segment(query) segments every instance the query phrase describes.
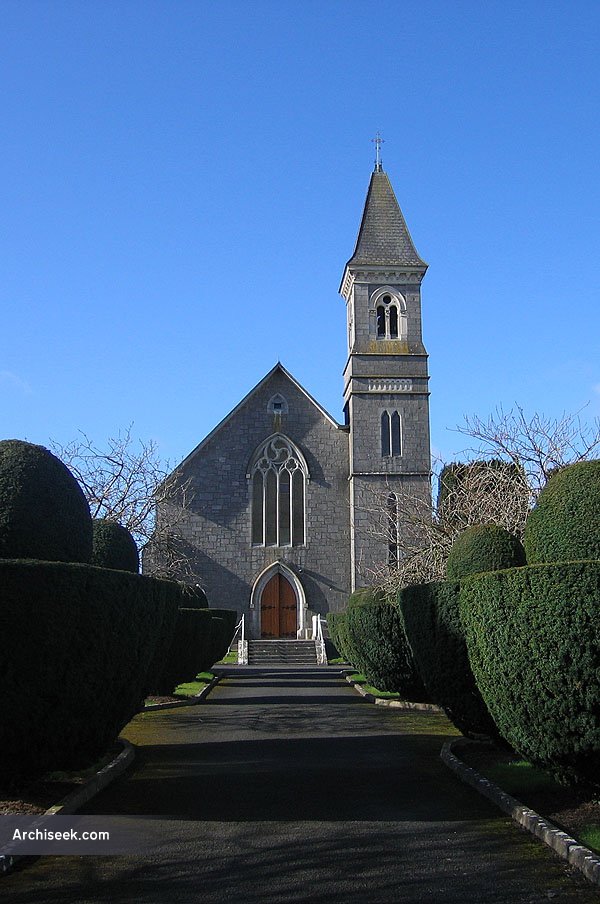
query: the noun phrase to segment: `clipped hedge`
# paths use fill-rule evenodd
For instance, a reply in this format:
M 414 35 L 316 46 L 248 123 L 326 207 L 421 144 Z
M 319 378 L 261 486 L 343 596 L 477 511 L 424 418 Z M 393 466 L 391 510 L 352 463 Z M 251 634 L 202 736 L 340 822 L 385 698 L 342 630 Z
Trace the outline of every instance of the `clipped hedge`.
M 2 717 L 0 721 L 0 780 L 8 783 L 42 774 L 49 770 L 78 768 L 98 759 L 139 708 L 147 689 L 149 665 L 162 637 L 174 621 L 180 594 L 176 583 L 80 564 L 0 560 L 0 686 L 2 690 Z
M 212 651 L 213 620 L 208 610 L 195 608 L 179 608 L 172 641 L 160 672 L 156 674 L 152 682 L 151 694 L 168 695 L 180 684 L 194 680 L 198 673 L 206 670 L 213 664 Z
M 563 782 L 587 781 L 599 785 L 600 771 L 600 561 L 537 565 L 473 576 L 461 584 L 460 609 L 472 669 L 482 696 L 503 737 L 528 760 L 550 770 Z
M 116 522 L 105 519 L 93 519 L 93 541 L 92 564 L 100 567 L 128 571 L 134 573 L 139 573 L 139 555 L 136 543 L 131 534 L 127 529 Z
M 351 594 L 348 600 L 348 608 L 353 608 L 354 606 L 375 603 L 383 603 L 388 602 L 384 589 L 376 587 L 364 587 L 356 590 Z
M 214 622 L 213 628 L 212 655 L 212 664 L 219 661 L 227 654 L 229 647 L 234 635 L 237 622 L 237 610 L 210 608 L 209 610 Z
M 208 601 L 204 590 L 198 585 L 191 586 L 190 584 L 181 583 L 181 608 L 188 608 L 201 609 L 208 608 Z
M 459 583 L 447 581 L 410 586 L 400 590 L 399 603 L 403 616 L 406 633 L 419 673 L 431 700 L 442 708 L 453 723 L 463 734 L 471 737 L 485 735 L 497 739 L 498 732 L 477 687 L 469 661 L 466 643 L 459 613 Z
M 0 444 L 0 558 L 90 563 L 92 553 L 92 521 L 88 504 L 77 481 L 66 466 L 46 448 L 19 440 L 2 440 Z
M 525 551 L 520 541 L 501 526 L 492 524 L 470 526 L 461 533 L 454 542 L 447 559 L 446 574 L 448 581 L 460 581 L 465 575 L 521 566 L 526 562 Z
M 352 665 L 364 674 L 370 684 L 381 690 L 400 693 L 405 699 L 413 701 L 422 701 L 427 699 L 426 691 L 417 672 L 405 631 L 401 612 L 398 606 L 388 603 L 366 603 L 346 610 L 346 615 Z
M 538 497 L 537 503 L 527 519 L 524 538 L 528 564 L 594 559 L 600 561 L 600 459 L 575 463 L 560 470 L 550 478 Z
M 345 612 L 339 613 L 335 613 L 329 612 L 327 616 L 327 625 L 331 641 L 339 654 L 346 662 L 350 662 L 350 658 L 348 654 L 349 645 L 347 627 L 347 618 Z

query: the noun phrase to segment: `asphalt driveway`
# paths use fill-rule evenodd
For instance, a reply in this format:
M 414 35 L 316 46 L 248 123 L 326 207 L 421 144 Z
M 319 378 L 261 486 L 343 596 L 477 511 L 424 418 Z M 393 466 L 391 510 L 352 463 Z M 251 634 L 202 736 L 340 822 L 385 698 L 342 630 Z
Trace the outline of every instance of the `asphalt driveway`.
M 153 817 L 153 841 L 142 857 L 44 857 L 0 881 L 0 889 L 11 904 L 30 902 L 82 904 L 135 901 L 139 904 L 221 904 L 234 900 L 247 904 L 280 904 L 324 901 L 333 904 L 389 904 L 399 902 L 432 902 L 482 904 L 489 902 L 598 902 L 600 893 L 451 774 L 438 758 L 442 744 L 454 731 L 443 715 L 408 713 L 368 704 L 332 669 L 237 670 L 215 687 L 204 705 L 138 715 L 124 733 L 139 748 L 135 768 L 91 802 L 86 813 Z

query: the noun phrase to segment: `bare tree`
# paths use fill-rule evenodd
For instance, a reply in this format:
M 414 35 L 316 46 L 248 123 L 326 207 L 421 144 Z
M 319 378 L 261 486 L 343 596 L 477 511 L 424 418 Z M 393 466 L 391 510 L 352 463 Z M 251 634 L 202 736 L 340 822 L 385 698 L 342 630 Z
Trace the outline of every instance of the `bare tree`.
M 369 517 L 359 519 L 365 536 L 369 536 L 382 551 L 381 560 L 365 567 L 362 571 L 367 582 L 383 588 L 392 595 L 407 584 L 443 580 L 446 562 L 451 546 L 458 535 L 470 525 L 491 523 L 501 525 L 517 536 L 521 536 L 530 505 L 531 493 L 523 473 L 510 464 L 495 460 L 444 465 L 437 461 L 434 470 L 435 481 L 440 487 L 437 507 L 422 493 L 393 493 L 394 504 L 390 509 L 390 489 L 371 492 L 370 497 L 363 496 L 363 506 Z
M 478 456 L 497 457 L 513 463 L 525 473 L 534 500 L 553 472 L 571 463 L 592 458 L 600 453 L 600 419 L 595 418 L 590 425 L 581 421 L 581 412 L 563 415 L 559 418 L 553 418 L 537 413 L 528 418 L 521 407 L 517 405 L 507 413 L 500 407 L 486 419 L 477 416 L 465 417 L 464 424 L 455 429 L 477 443 L 470 451 Z
M 189 554 L 178 530 L 192 499 L 190 484 L 178 471 L 171 473 L 168 462 L 161 461 L 156 443 L 152 441 L 133 440 L 132 425 L 108 439 L 104 448 L 81 431 L 77 439 L 65 445 L 51 442 L 51 449 L 69 468 L 77 479 L 86 497 L 93 518 L 105 518 L 119 523 L 131 532 L 139 548 L 149 555 L 152 573 L 169 578 L 199 578 L 191 570 Z M 156 521 L 157 506 L 166 501 L 170 504 L 164 510 L 159 525 Z
M 371 536 L 377 537 L 382 553 L 381 561 L 365 568 L 365 579 L 393 593 L 409 584 L 443 579 L 448 553 L 456 537 L 468 526 L 478 524 L 498 524 L 518 537 L 522 537 L 527 516 L 539 493 L 553 472 L 571 463 L 591 458 L 600 453 L 600 424 L 597 418 L 591 426 L 581 422 L 580 413 L 554 419 L 537 413 L 528 419 L 520 406 L 508 412 L 499 409 L 486 420 L 477 416 L 467 417 L 458 432 L 477 442 L 468 452 L 469 456 L 478 456 L 476 460 L 444 466 L 438 461 L 433 472 L 440 488 L 437 507 L 430 505 L 428 500 L 410 493 L 398 494 L 393 523 L 390 517 L 388 489 L 373 495 L 367 504 L 370 516 L 366 521 Z M 392 548 L 397 539 L 397 554 Z

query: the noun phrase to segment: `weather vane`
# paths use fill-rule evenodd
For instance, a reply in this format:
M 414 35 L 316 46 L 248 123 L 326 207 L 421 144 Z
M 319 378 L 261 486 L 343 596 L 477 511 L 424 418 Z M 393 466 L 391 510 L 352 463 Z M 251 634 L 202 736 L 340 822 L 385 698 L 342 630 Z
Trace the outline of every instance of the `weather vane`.
M 376 172 L 382 171 L 381 154 L 381 146 L 384 141 L 381 136 L 379 130 L 375 137 L 372 141 L 375 145 L 376 149 L 375 168 Z

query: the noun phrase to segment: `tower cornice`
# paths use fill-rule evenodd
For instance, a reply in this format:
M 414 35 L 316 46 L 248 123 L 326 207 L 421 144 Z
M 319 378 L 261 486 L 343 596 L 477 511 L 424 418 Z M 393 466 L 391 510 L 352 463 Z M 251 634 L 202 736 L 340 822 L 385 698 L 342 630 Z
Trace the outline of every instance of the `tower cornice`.
M 354 283 L 381 284 L 390 283 L 404 285 L 420 285 L 427 270 L 427 264 L 417 270 L 416 268 L 381 266 L 357 267 L 347 264 L 345 269 L 339 291 L 347 301 L 351 293 Z

